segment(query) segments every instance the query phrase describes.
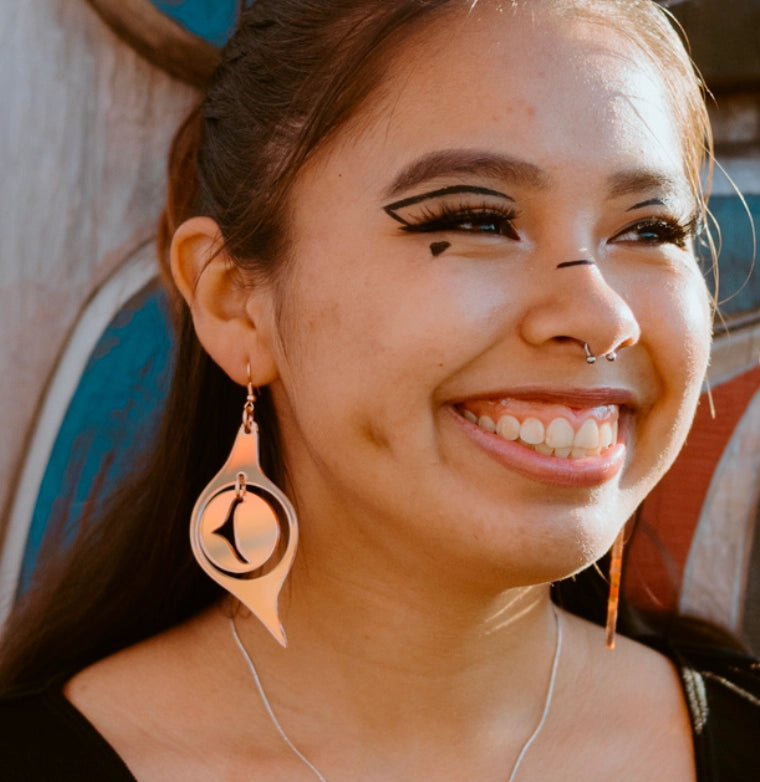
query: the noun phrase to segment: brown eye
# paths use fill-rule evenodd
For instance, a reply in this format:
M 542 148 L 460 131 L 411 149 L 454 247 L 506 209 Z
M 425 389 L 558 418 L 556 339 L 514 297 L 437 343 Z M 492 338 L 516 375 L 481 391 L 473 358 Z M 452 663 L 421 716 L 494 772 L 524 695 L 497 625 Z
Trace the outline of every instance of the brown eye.
M 638 221 L 614 237 L 613 241 L 618 241 L 640 243 L 651 245 L 671 244 L 684 249 L 688 239 L 694 235 L 694 226 L 693 221 L 684 225 L 675 220 L 663 218 Z
M 455 232 L 478 235 L 503 237 L 518 242 L 520 238 L 513 224 L 517 216 L 513 198 L 506 194 L 487 188 L 465 185 L 457 185 L 404 199 L 384 207 L 384 211 L 392 218 L 401 224 L 403 231 L 417 233 Z
M 491 210 L 465 210 L 460 212 L 453 212 L 431 217 L 423 222 L 413 225 L 405 226 L 405 230 L 412 232 L 456 231 L 468 233 L 503 236 L 516 241 L 520 239 L 512 223 L 515 216 L 497 213 Z

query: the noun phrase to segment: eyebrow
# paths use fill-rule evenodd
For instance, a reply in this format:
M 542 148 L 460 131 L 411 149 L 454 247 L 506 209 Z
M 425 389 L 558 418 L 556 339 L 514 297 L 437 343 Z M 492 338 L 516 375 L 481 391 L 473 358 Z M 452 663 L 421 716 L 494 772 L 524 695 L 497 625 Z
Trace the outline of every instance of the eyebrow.
M 628 211 L 655 204 L 663 205 L 666 199 L 683 196 L 686 190 L 682 180 L 666 172 L 646 169 L 633 169 L 615 173 L 608 180 L 608 197 L 612 199 L 634 194 L 655 191 L 662 195 L 641 202 L 631 207 Z
M 547 189 L 551 181 L 549 174 L 533 163 L 509 156 L 476 150 L 449 149 L 437 151 L 424 155 L 403 168 L 395 178 L 384 197 L 391 198 L 428 181 L 447 176 L 480 176 L 510 184 L 536 189 Z M 607 180 L 607 197 L 612 199 L 634 194 L 654 191 L 661 195 L 635 205 L 631 210 L 645 206 L 688 195 L 688 189 L 682 179 L 668 172 L 656 169 L 636 168 L 613 173 Z
M 456 175 L 466 175 L 482 176 L 508 183 L 535 188 L 546 188 L 549 183 L 549 177 L 536 165 L 507 156 L 472 150 L 443 150 L 427 154 L 408 165 L 397 175 L 390 187 L 386 192 L 385 197 L 390 198 L 418 185 L 440 177 Z

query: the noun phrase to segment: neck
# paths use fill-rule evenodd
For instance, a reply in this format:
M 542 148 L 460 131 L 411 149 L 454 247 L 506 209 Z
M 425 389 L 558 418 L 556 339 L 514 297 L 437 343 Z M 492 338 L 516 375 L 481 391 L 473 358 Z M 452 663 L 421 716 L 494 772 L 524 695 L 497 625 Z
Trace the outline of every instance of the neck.
M 285 651 L 279 648 L 253 618 L 239 622 L 240 634 L 270 690 L 274 703 L 281 697 L 284 708 L 291 699 L 313 698 L 315 714 L 323 714 L 332 703 L 335 718 L 377 733 L 429 734 L 436 728 L 454 736 L 497 718 L 509 721 L 510 713 L 504 704 L 514 704 L 516 720 L 522 724 L 526 715 L 519 705 L 534 704 L 543 691 L 556 642 L 556 629 L 547 585 L 526 587 L 486 597 L 450 590 L 445 593 L 425 589 L 406 578 L 401 584 L 374 578 L 348 583 L 329 577 L 316 578 L 313 569 L 294 571 L 289 588 L 280 601 L 289 644 Z M 457 715 L 457 719 L 443 721 L 435 718 L 442 713 Z
M 299 582 L 295 578 L 285 614 L 290 640 L 287 650 L 281 650 L 251 618 L 238 621 L 244 654 L 255 660 L 264 693 L 256 708 L 272 710 L 268 719 L 285 737 L 291 759 L 302 753 L 301 766 L 315 765 L 319 779 L 355 778 L 355 768 L 379 769 L 393 778 L 424 778 L 429 758 L 434 755 L 452 773 L 446 778 L 461 779 L 475 772 L 477 778 L 489 779 L 496 768 L 501 780 L 505 769 L 515 769 L 544 724 L 554 692 L 561 633 L 561 622 L 548 597 L 548 587 L 532 587 L 507 593 L 467 617 L 457 608 L 418 599 L 411 611 L 408 602 L 389 606 L 384 595 L 371 599 L 351 589 L 330 596 L 324 588 L 299 599 Z M 331 755 L 325 748 L 339 738 L 342 751 Z M 256 698 L 251 680 L 246 688 Z

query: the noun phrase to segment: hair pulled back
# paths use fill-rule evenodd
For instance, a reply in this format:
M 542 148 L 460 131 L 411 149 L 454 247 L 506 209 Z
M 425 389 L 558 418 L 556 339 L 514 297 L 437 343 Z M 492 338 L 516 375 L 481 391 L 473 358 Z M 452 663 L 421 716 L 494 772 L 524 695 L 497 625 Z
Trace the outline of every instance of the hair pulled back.
M 282 258 L 287 226 L 284 208 L 289 188 L 306 159 L 336 131 L 375 90 L 392 58 L 406 37 L 448 6 L 463 5 L 449 0 L 385 0 L 381 3 L 334 0 L 327 2 L 296 0 L 259 0 L 243 12 L 240 25 L 224 51 L 222 61 L 210 81 L 205 98 L 177 136 L 172 158 L 171 189 L 187 189 L 181 197 L 170 195 L 162 227 L 163 249 L 180 222 L 198 213 L 212 217 L 219 225 L 227 253 L 243 268 L 260 273 L 273 273 Z M 192 144 L 197 144 L 197 155 L 191 155 Z
M 168 282 L 168 248 L 174 231 L 186 218 L 206 214 L 218 223 L 226 252 L 246 278 L 276 279 L 288 256 L 287 200 L 290 188 L 305 162 L 377 91 L 389 66 L 402 54 L 404 41 L 444 14 L 473 7 L 475 0 L 258 0 L 245 12 L 201 103 L 179 128 L 170 154 L 168 198 L 159 228 L 158 244 L 163 277 Z M 85 524 L 77 542 L 49 568 L 19 604 L 7 626 L 0 658 L 0 688 L 7 689 L 42 682 L 56 675 L 69 674 L 110 653 L 188 618 L 219 597 L 219 591 L 192 559 L 187 529 L 194 500 L 225 458 L 237 428 L 243 397 L 238 387 L 210 360 L 195 336 L 187 306 L 175 292 L 173 299 L 178 348 L 173 381 L 153 453 L 127 486 Z M 660 71 L 684 140 L 684 164 L 697 197 L 699 193 L 699 172 L 709 140 L 708 124 L 699 85 L 679 39 L 664 14 L 651 0 L 504 0 L 499 4 L 505 12 L 540 3 L 555 13 L 581 12 L 628 35 Z M 276 420 L 266 388 L 262 390 L 255 410 L 261 433 L 263 469 L 277 482 L 283 482 Z M 577 590 L 574 609 L 589 614 L 589 600 Z

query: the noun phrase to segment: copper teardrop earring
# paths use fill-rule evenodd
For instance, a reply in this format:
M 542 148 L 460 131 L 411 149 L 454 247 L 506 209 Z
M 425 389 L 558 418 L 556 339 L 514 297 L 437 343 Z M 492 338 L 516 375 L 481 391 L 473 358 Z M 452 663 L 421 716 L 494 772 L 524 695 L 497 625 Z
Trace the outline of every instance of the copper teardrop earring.
M 615 649 L 615 637 L 618 613 L 623 556 L 625 540 L 625 524 L 616 537 L 611 550 L 609 570 L 609 588 L 606 623 L 606 649 Z
M 278 597 L 292 566 L 297 546 L 298 526 L 295 510 L 285 494 L 263 474 L 259 463 L 258 428 L 254 418 L 255 396 L 248 364 L 247 396 L 243 411 L 243 420 L 227 460 L 220 470 L 206 486 L 196 502 L 191 516 L 190 535 L 193 554 L 201 567 L 210 577 L 252 611 L 282 646 L 288 643 L 278 614 Z

